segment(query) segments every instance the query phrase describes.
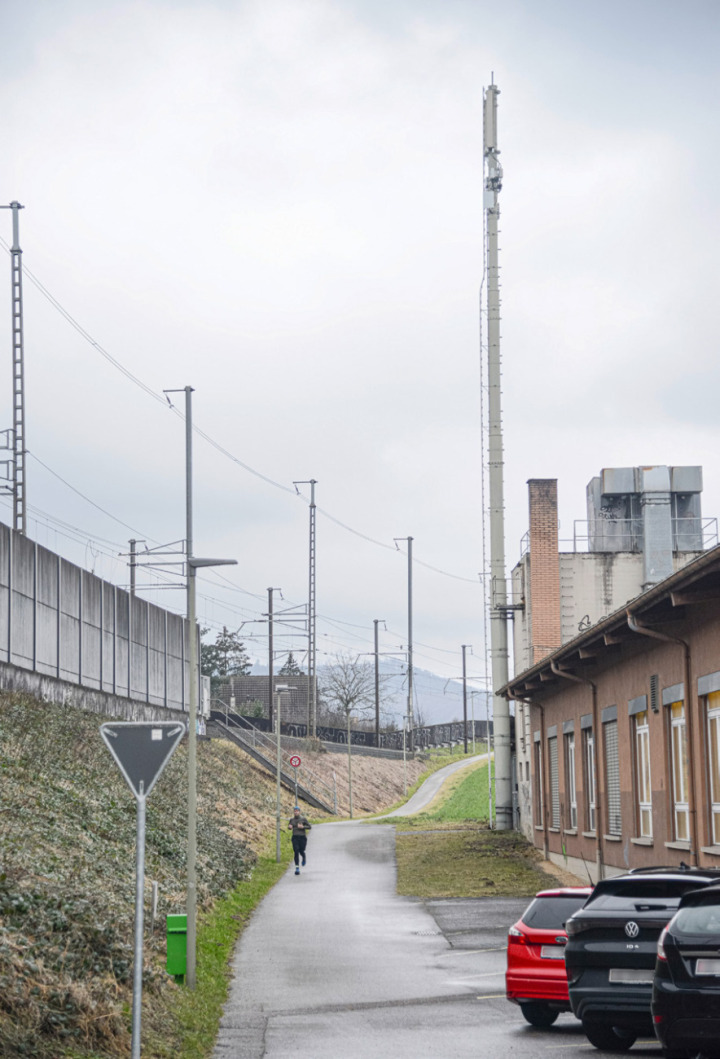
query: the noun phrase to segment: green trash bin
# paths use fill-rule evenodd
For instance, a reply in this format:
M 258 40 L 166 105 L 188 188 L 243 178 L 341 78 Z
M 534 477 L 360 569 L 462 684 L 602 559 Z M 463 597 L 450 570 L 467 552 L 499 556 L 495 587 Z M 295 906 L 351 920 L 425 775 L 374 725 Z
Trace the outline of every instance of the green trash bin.
M 166 969 L 169 974 L 173 975 L 176 981 L 182 981 L 186 973 L 187 955 L 187 914 L 169 914 L 167 918 L 167 954 Z

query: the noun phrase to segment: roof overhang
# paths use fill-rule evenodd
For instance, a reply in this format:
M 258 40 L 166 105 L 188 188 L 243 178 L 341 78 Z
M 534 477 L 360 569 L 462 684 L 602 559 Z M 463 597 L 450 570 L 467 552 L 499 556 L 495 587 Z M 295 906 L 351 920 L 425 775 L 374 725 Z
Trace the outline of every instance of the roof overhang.
M 657 627 L 672 636 L 674 626 L 685 618 L 690 607 L 720 599 L 720 545 L 702 555 L 666 579 L 636 597 L 617 610 L 512 679 L 496 692 L 499 696 L 514 700 L 541 699 L 560 685 L 566 686 L 565 679 L 557 670 L 567 669 L 582 680 L 583 672 L 603 661 L 608 661 L 624 644 L 637 641 L 639 635 L 629 626 L 629 614 L 644 625 Z

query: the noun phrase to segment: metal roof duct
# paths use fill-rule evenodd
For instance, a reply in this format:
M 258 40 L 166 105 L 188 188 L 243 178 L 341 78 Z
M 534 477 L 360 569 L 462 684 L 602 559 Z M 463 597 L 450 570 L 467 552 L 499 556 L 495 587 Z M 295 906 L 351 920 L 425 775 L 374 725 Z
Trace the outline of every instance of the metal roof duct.
M 658 465 L 630 468 L 606 468 L 588 484 L 587 491 L 589 534 L 589 551 L 594 552 L 642 552 L 644 556 L 644 589 L 673 573 L 673 553 L 703 551 L 701 512 L 702 469 L 698 467 L 673 467 Z

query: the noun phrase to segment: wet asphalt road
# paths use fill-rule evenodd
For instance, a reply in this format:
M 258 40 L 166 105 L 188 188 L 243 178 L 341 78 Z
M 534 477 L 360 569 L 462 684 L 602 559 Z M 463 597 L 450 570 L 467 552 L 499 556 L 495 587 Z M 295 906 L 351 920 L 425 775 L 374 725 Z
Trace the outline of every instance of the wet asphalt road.
M 357 823 L 317 825 L 308 842 L 308 868 L 297 878 L 291 868 L 261 904 L 241 938 L 234 960 L 234 979 L 214 1054 L 215 1059 L 283 1059 L 300 1055 L 313 1059 L 462 1059 L 559 1056 L 565 1059 L 606 1056 L 589 1045 L 574 1017 L 564 1014 L 551 1030 L 540 1031 L 526 1025 L 518 1008 L 504 999 L 505 949 L 507 930 L 528 904 L 526 899 L 499 898 L 426 900 L 398 897 L 395 892 L 394 826 Z M 629 1055 L 661 1056 L 658 1044 L 637 1042 Z

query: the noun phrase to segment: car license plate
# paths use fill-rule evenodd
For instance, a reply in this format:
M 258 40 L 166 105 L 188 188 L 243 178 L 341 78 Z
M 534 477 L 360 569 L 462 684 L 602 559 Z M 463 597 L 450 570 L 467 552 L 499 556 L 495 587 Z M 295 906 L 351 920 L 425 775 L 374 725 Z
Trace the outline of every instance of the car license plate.
M 609 974 L 609 982 L 642 984 L 643 983 L 652 984 L 653 980 L 653 970 L 649 969 L 626 969 L 610 969 Z
M 720 975 L 720 959 L 698 959 L 696 963 L 696 975 Z
M 561 960 L 564 959 L 564 946 L 556 945 L 541 945 L 541 958 Z

